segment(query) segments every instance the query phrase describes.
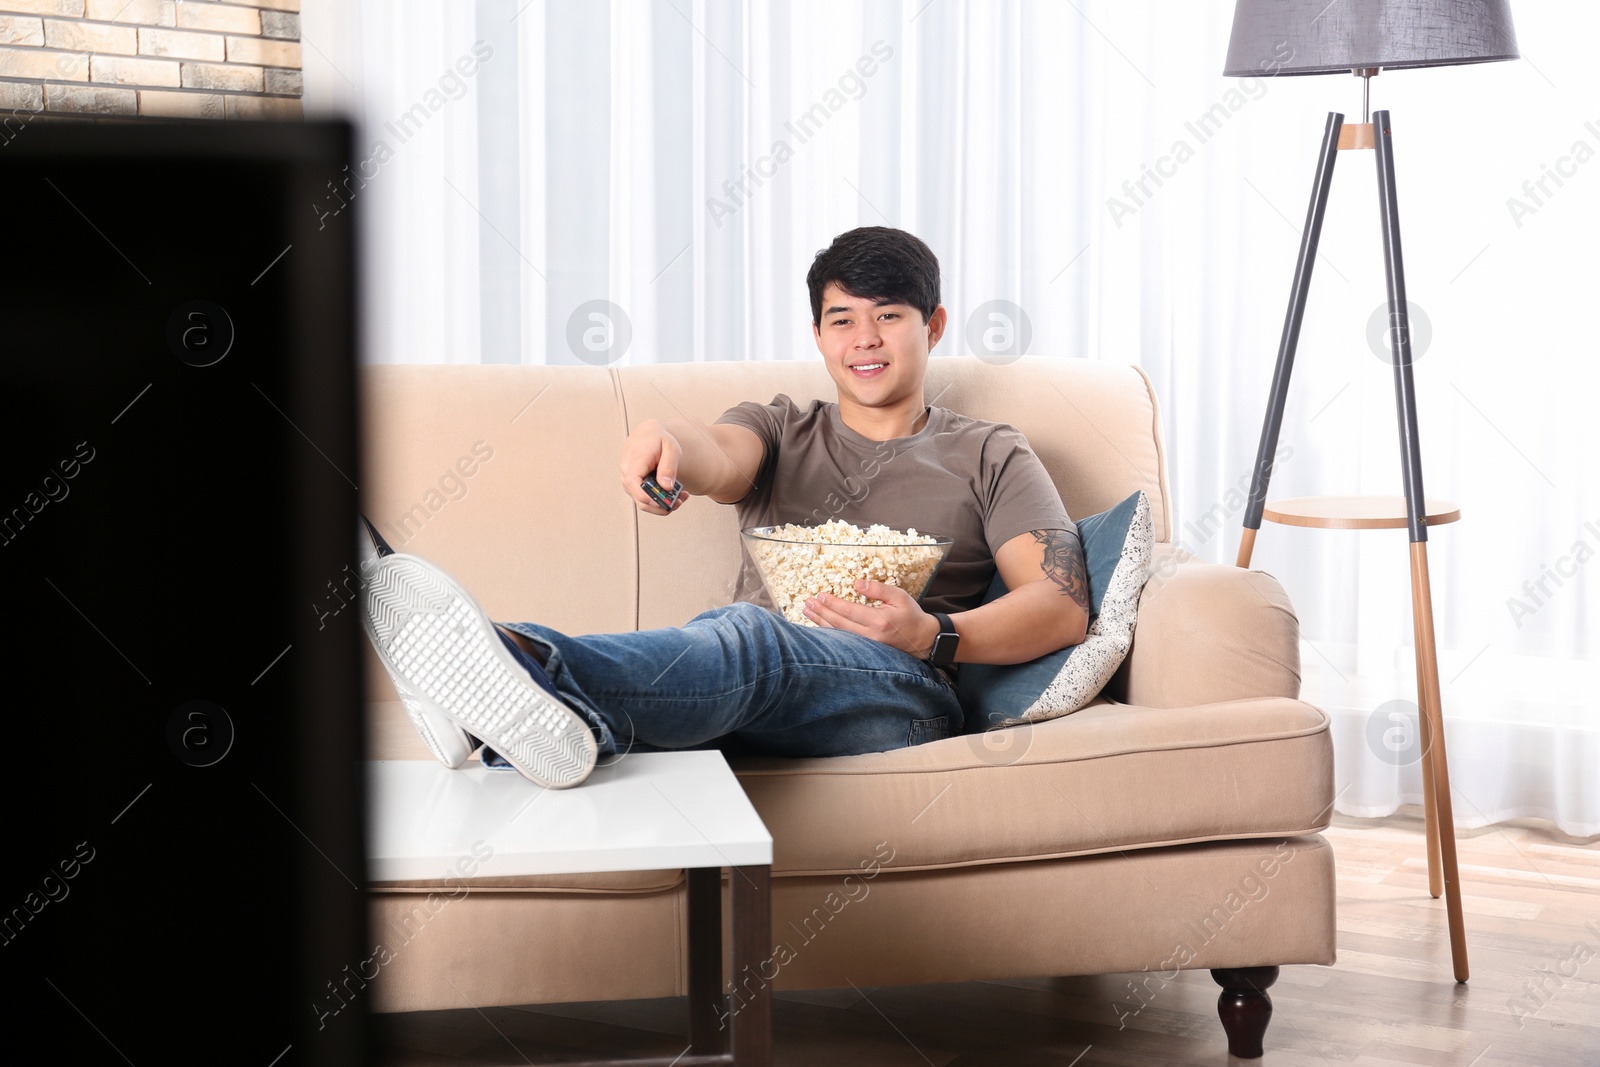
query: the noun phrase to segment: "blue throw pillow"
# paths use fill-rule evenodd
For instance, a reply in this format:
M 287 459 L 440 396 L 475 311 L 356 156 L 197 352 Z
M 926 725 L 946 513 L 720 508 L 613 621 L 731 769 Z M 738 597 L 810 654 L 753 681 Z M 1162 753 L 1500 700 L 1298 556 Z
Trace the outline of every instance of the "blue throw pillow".
M 1090 620 L 1085 641 L 1021 664 L 961 664 L 957 686 L 970 731 L 1047 720 L 1077 711 L 1096 697 L 1123 662 L 1131 645 L 1139 596 L 1148 575 L 1154 538 L 1148 498 L 1142 489 L 1114 507 L 1076 522 L 1085 554 L 1090 604 Z M 997 571 L 984 600 L 985 605 L 1009 592 Z

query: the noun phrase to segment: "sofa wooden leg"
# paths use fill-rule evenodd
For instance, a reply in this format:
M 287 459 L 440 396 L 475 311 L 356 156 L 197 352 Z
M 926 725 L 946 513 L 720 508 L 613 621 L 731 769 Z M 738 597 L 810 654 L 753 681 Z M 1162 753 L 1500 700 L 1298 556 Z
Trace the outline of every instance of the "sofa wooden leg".
M 1262 1041 L 1273 1012 L 1271 1000 L 1265 992 L 1279 977 L 1279 967 L 1211 969 L 1212 978 L 1223 988 L 1218 1000 L 1218 1013 L 1228 1038 L 1230 1055 L 1241 1058 L 1260 1058 L 1263 1054 Z

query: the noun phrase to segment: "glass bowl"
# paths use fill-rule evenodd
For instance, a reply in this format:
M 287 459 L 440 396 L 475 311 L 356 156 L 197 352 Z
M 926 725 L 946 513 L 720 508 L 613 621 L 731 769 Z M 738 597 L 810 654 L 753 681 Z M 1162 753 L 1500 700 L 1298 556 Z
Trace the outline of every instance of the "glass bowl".
M 741 529 L 741 538 L 775 607 L 789 621 L 815 627 L 804 615 L 804 601 L 822 591 L 854 603 L 879 604 L 853 589 L 856 579 L 870 579 L 899 587 L 920 603 L 953 545 L 953 539 L 908 530 L 901 532 L 878 524 L 864 529 L 861 543 L 806 539 L 854 535 L 847 524 L 832 521 L 821 526 L 758 526 Z M 912 536 L 927 543 L 896 543 L 885 535 Z

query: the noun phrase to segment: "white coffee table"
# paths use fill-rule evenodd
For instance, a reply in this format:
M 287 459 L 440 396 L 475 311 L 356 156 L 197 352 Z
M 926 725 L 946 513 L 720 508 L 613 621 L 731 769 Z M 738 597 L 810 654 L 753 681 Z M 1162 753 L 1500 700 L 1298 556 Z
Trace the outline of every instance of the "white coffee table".
M 368 877 L 377 882 L 439 878 L 479 841 L 493 850 L 475 876 L 526 876 L 642 870 L 686 870 L 688 897 L 690 1049 L 681 1057 L 602 1061 L 606 1064 L 767 1067 L 771 1057 L 770 998 L 766 984 L 734 1002 L 728 1043 L 722 1042 L 721 907 L 720 869 L 730 869 L 734 976 L 756 970 L 770 953 L 770 898 L 771 838 L 721 754 L 714 751 L 633 754 L 595 770 L 584 784 L 567 790 L 543 790 L 510 771 L 489 769 L 476 762 L 452 771 L 433 761 L 369 761 Z

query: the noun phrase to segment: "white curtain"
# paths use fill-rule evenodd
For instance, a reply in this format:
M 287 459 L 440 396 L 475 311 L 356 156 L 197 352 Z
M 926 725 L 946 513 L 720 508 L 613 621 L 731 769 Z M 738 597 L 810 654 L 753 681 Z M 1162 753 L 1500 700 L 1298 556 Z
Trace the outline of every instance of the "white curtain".
M 915 231 L 940 255 L 953 327 L 934 355 L 979 354 L 991 327 L 1023 330 L 1031 352 L 1141 364 L 1157 382 L 1176 501 L 1175 540 L 1206 559 L 1232 563 L 1320 136 L 1330 109 L 1360 121 L 1360 84 L 1352 77 L 1222 79 L 1233 4 L 1135 0 L 619 0 L 575 5 L 534 0 L 304 0 L 308 112 L 350 114 L 365 153 L 393 150 L 361 190 L 367 269 L 367 358 L 374 361 L 608 363 L 815 358 L 803 279 L 813 254 L 846 228 L 877 223 Z M 1600 834 L 1595 601 L 1600 573 L 1600 483 L 1593 460 L 1597 373 L 1591 309 L 1600 276 L 1592 251 L 1600 215 L 1600 76 L 1584 49 L 1600 32 L 1600 12 L 1587 6 L 1518 4 L 1520 62 L 1386 73 L 1373 80 L 1374 107 L 1391 109 L 1407 277 L 1419 354 L 1415 372 L 1426 492 L 1461 504 L 1462 522 L 1432 529 L 1429 548 L 1456 818 L 1463 827 L 1537 815 L 1576 835 Z M 1284 582 L 1301 616 L 1306 697 L 1334 715 L 1340 812 L 1371 817 L 1420 800 L 1407 543 L 1404 531 L 1328 532 L 1264 525 L 1253 562 Z M 1399 494 L 1401 473 L 1391 370 L 1380 348 L 1385 292 L 1373 153 L 1345 151 L 1338 162 L 1270 495 Z

